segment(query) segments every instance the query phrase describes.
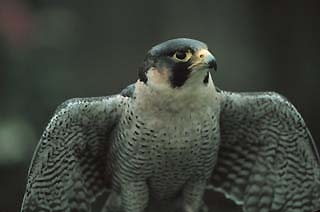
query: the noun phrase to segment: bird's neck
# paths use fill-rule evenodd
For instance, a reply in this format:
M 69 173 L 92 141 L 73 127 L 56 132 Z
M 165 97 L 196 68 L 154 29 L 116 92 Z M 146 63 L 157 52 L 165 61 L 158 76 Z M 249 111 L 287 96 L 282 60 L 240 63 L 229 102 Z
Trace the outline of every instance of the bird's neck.
M 141 110 L 142 113 L 146 113 L 162 115 L 174 115 L 186 113 L 195 113 L 199 111 L 204 111 L 212 109 L 219 106 L 219 100 L 218 95 L 215 88 L 212 80 L 210 75 L 209 83 L 206 85 L 193 86 L 177 88 L 173 88 L 161 90 L 154 89 L 150 87 L 146 84 L 140 81 L 136 83 L 134 96 L 135 96 L 134 104 L 136 109 Z

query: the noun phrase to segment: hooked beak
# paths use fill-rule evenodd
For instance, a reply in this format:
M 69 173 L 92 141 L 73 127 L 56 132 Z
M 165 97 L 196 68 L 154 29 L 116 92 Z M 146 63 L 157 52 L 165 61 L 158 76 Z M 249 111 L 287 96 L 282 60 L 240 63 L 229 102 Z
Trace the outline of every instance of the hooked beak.
M 192 61 L 192 65 L 189 66 L 189 69 L 191 69 L 197 66 L 199 66 L 211 69 L 217 70 L 217 65 L 215 57 L 211 54 L 209 50 L 205 49 L 201 49 L 194 53 L 194 55 Z

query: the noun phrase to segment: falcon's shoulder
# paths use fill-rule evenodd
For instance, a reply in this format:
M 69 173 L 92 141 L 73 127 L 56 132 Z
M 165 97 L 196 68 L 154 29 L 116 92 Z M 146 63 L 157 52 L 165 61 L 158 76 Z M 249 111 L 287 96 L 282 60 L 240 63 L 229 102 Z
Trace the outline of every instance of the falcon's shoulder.
M 29 170 L 26 190 L 22 207 L 22 211 L 37 211 L 50 208 L 54 211 L 67 211 L 80 208 L 88 210 L 92 201 L 100 194 L 108 189 L 108 185 L 110 181 L 111 170 L 108 169 L 107 159 L 110 142 L 110 134 L 116 124 L 122 113 L 122 106 L 126 104 L 126 98 L 120 95 L 104 97 L 80 98 L 71 99 L 63 103 L 58 107 L 43 133 L 34 154 Z
M 303 119 L 294 106 L 284 97 L 274 92 L 242 93 L 236 93 L 221 91 L 221 106 L 220 123 L 221 141 L 217 165 L 212 175 L 212 183 L 215 189 L 223 192 L 226 196 L 243 205 L 244 211 L 259 211 L 263 208 L 282 211 L 295 211 L 298 206 L 300 212 L 310 212 L 320 207 L 320 175 L 319 155 L 311 135 Z
M 135 83 L 133 84 L 131 84 L 124 89 L 122 90 L 120 94 L 125 97 L 133 97 L 133 96 L 135 89 Z

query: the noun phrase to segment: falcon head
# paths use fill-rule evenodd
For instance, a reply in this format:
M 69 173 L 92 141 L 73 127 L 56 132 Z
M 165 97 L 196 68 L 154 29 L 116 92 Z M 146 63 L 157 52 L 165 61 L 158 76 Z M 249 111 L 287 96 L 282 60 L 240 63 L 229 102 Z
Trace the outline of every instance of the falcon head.
M 160 88 L 170 88 L 174 89 L 189 85 L 193 86 L 198 85 L 206 86 L 211 79 L 209 71 L 212 69 L 216 70 L 217 68 L 215 57 L 210 53 L 206 44 L 197 40 L 182 38 L 178 38 L 176 39 L 169 40 L 155 46 L 149 50 L 142 65 L 139 70 L 139 80 L 152 87 Z

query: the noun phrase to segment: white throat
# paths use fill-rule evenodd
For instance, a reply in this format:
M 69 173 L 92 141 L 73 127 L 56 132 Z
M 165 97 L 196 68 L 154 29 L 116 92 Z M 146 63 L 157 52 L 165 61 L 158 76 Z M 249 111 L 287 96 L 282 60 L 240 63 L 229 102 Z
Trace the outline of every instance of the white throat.
M 209 75 L 209 79 L 207 84 L 205 84 L 201 81 L 189 80 L 182 86 L 178 88 L 173 88 L 165 84 L 155 87 L 152 85 L 146 84 L 138 80 L 135 86 L 135 100 L 136 108 L 140 110 L 144 113 L 148 113 L 164 115 L 164 113 L 174 115 L 178 113 L 184 112 L 191 113 L 217 107 L 219 107 L 219 99 L 214 85 L 210 73 Z M 202 83 L 199 85 L 194 83 Z

